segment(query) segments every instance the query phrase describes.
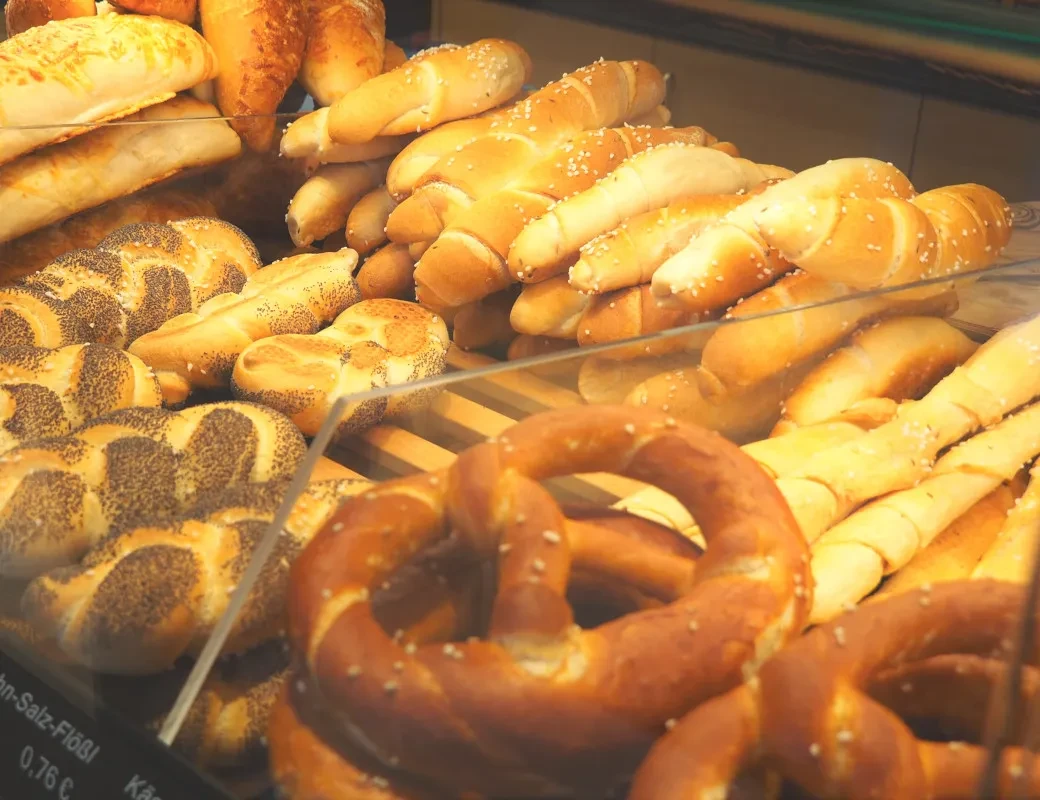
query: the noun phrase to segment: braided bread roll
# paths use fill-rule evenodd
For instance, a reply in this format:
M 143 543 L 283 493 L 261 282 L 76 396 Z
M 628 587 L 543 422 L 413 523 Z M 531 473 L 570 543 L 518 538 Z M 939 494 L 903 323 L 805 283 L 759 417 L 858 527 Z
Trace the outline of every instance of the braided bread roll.
M 300 188 L 291 200 L 286 218 L 290 236 L 298 247 L 306 246 L 344 228 L 347 223 L 351 210 L 363 197 L 385 181 L 388 160 L 382 159 L 376 161 L 345 164 L 330 164 L 320 167 Z
M 505 288 L 518 280 L 506 264 L 510 245 L 528 222 L 546 213 L 555 203 L 590 187 L 632 155 L 665 143 L 682 142 L 698 146 L 712 145 L 718 140 L 699 127 L 673 129 L 626 127 L 585 132 L 552 151 L 507 186 L 480 199 L 454 217 L 416 265 L 417 295 L 421 302 L 431 302 L 434 307 L 456 306 L 473 301 Z M 392 214 L 386 230 L 391 238 L 400 240 L 399 217 Z
M 532 66 L 526 51 L 515 43 L 499 39 L 483 39 L 464 47 L 446 45 L 424 51 L 394 70 L 372 78 L 342 96 L 331 106 L 328 118 L 328 131 L 332 141 L 352 144 L 367 142 L 379 136 L 426 131 L 438 125 L 486 111 L 514 97 L 530 78 Z
M 86 342 L 99 342 L 122 348 L 138 337 L 161 326 L 169 318 L 194 309 L 218 293 L 238 291 L 261 264 L 257 249 L 241 230 L 220 220 L 194 217 L 164 225 L 152 223 L 128 224 L 105 237 L 94 249 L 68 252 L 16 287 L 0 289 L 0 347 L 24 344 L 45 347 L 57 347 Z
M 37 630 L 54 639 L 69 657 L 95 671 L 120 674 L 148 674 L 168 669 L 182 656 L 197 656 L 226 608 L 231 592 L 240 581 L 251 555 L 273 519 L 288 487 L 284 480 L 238 486 L 218 492 L 194 506 L 176 521 L 155 523 L 126 530 L 108 538 L 89 551 L 79 564 L 53 570 L 31 581 L 22 599 L 23 612 Z M 277 636 L 284 630 L 286 593 L 290 564 L 345 499 L 369 486 L 368 482 L 348 480 L 311 483 L 296 503 L 274 553 L 269 558 L 228 638 L 224 653 L 241 653 Z
M 65 435 L 91 419 L 119 409 L 134 407 L 158 407 L 163 400 L 154 373 L 139 359 L 122 351 L 101 344 L 84 344 L 53 350 L 23 346 L 0 348 L 0 453 L 6 452 L 24 440 Z
M 601 61 L 563 77 L 509 108 L 473 124 L 481 133 L 467 144 L 458 143 L 424 173 L 408 197 L 394 210 L 389 225 L 392 240 L 410 242 L 434 239 L 457 215 L 477 200 L 501 189 L 524 174 L 530 167 L 581 132 L 617 126 L 656 107 L 664 97 L 664 78 L 655 66 L 643 61 L 618 62 Z M 387 183 L 395 197 L 399 196 L 389 175 Z M 396 160 L 408 158 L 406 149 Z
M 277 262 L 251 276 L 239 293 L 222 294 L 212 298 L 195 311 L 179 315 L 131 344 L 129 350 L 155 370 L 166 400 L 182 400 L 192 389 L 225 387 L 229 384 L 235 363 L 241 353 L 254 342 L 282 333 L 313 334 L 361 297 L 352 273 L 357 263 L 356 253 L 345 248 L 335 253 L 303 254 Z
M 339 163 L 350 163 L 374 160 L 399 153 L 414 137 L 409 135 L 395 136 L 381 136 L 360 144 L 346 144 L 333 142 L 327 131 L 329 108 L 321 108 L 294 121 L 287 127 L 280 142 L 280 154 L 286 158 L 316 160 L 318 164 Z
M 243 351 L 235 365 L 230 386 L 236 397 L 255 401 L 284 412 L 306 435 L 315 435 L 338 397 L 406 383 L 439 374 L 444 370 L 449 338 L 443 319 L 414 304 L 392 299 L 363 300 L 340 314 L 331 326 L 313 335 L 282 335 L 260 340 Z M 338 425 L 337 436 L 346 436 L 368 429 L 386 418 L 390 419 L 417 410 L 432 398 L 428 391 L 404 392 L 350 404 Z
M 28 441 L 0 456 L 0 576 L 33 577 L 51 568 L 72 564 L 99 541 L 115 531 L 167 518 L 191 506 L 201 493 L 242 483 L 265 481 L 292 474 L 305 453 L 305 442 L 297 429 L 282 414 L 253 404 L 232 402 L 202 405 L 175 412 L 159 408 L 128 408 L 94 419 L 68 436 Z

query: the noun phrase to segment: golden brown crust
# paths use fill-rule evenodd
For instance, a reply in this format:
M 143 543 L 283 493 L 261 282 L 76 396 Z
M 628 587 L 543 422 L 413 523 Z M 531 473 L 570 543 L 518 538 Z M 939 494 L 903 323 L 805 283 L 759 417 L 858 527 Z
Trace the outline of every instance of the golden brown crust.
M 415 263 L 406 245 L 389 243 L 367 258 L 358 271 L 356 277 L 362 299 L 389 298 L 404 300 L 415 300 L 415 289 L 413 276 Z
M 51 21 L 79 17 L 95 16 L 97 12 L 94 0 L 8 0 L 4 9 L 7 37 L 13 37 L 31 28 L 44 25 Z
M 383 71 L 388 72 L 404 64 L 408 59 L 406 52 L 397 44 L 389 40 L 385 40 L 384 45 Z
M 572 340 L 576 339 L 581 318 L 591 302 L 591 296 L 585 295 L 570 287 L 565 275 L 559 275 L 541 283 L 525 286 L 517 298 L 510 315 L 510 322 L 515 331 L 522 334 L 553 337 Z M 420 301 L 424 303 L 424 296 L 419 294 Z
M 387 241 L 386 222 L 396 203 L 387 191 L 385 185 L 376 188 L 360 199 L 348 215 L 346 227 L 346 243 L 361 256 L 365 256 Z
M 347 93 L 383 71 L 386 19 L 383 0 L 306 0 L 308 18 L 307 27 L 309 33 L 299 72 L 299 80 L 320 106 L 330 106 Z
M 356 163 L 322 165 L 303 184 L 290 201 L 286 221 L 292 241 L 300 248 L 344 229 L 354 206 L 368 193 L 379 186 L 385 180 L 388 158 Z
M 462 350 L 473 350 L 509 344 L 517 335 L 510 322 L 510 313 L 518 294 L 516 290 L 508 289 L 459 307 L 453 319 L 453 342 Z
M 118 10 L 134 12 L 138 14 L 162 17 L 176 21 L 186 25 L 191 25 L 195 20 L 197 12 L 197 0 L 119 0 L 111 4 Z

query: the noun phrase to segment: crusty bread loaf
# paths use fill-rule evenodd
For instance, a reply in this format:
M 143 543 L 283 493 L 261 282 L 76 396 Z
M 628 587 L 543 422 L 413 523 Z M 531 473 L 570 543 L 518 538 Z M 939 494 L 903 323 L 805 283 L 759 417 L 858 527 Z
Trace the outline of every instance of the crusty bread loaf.
M 361 256 L 367 255 L 387 241 L 386 226 L 387 219 L 396 204 L 384 185 L 376 188 L 360 199 L 348 215 L 346 226 L 346 243 Z
M 590 187 L 633 154 L 669 142 L 682 142 L 701 146 L 713 144 L 716 138 L 700 128 L 646 128 L 627 127 L 583 132 L 535 163 L 522 175 L 505 187 L 478 200 L 454 217 L 418 262 L 415 274 L 419 298 L 436 306 L 461 305 L 501 290 L 519 279 L 508 270 L 507 259 L 510 246 L 527 223 L 547 212 L 552 205 Z M 386 225 L 390 239 L 411 241 L 411 221 L 395 209 Z
M 386 18 L 383 0 L 306 0 L 308 37 L 301 64 L 298 79 L 320 106 L 330 106 L 346 94 L 383 71 Z
M 106 345 L 86 344 L 53 349 L 19 346 L 0 349 L 0 453 L 6 452 L 25 440 L 65 435 L 91 419 L 122 408 L 139 407 L 158 407 L 163 402 L 158 383 L 149 368 L 136 357 Z
M 330 326 L 314 335 L 283 335 L 261 340 L 243 350 L 234 368 L 231 387 L 236 397 L 251 399 L 287 413 L 304 433 L 311 435 L 317 432 L 338 397 L 411 382 L 438 374 L 444 369 L 449 339 L 444 320 L 414 304 L 392 299 L 365 300 L 344 311 Z M 350 404 L 339 423 L 336 436 L 352 435 L 378 424 L 384 418 L 392 418 L 419 408 L 432 397 L 428 391 L 404 392 Z
M 132 15 L 108 15 L 65 19 L 33 29 L 0 43 L 0 104 L 5 118 L 0 133 L 0 165 L 34 149 L 78 135 L 86 129 L 75 125 L 117 118 L 172 98 L 175 93 L 215 77 L 219 65 L 212 49 L 201 36 L 189 27 L 161 18 Z M 119 178 L 118 172 L 111 167 L 105 178 Z M 7 211 L 13 207 L 7 201 L 1 204 Z
M 563 77 L 510 107 L 472 123 L 472 127 L 459 130 L 463 136 L 472 133 L 475 137 L 467 143 L 457 140 L 436 163 L 427 167 L 411 193 L 395 210 L 389 224 L 391 240 L 421 241 L 434 239 L 459 213 L 481 198 L 502 189 L 548 155 L 581 132 L 617 126 L 655 107 L 664 96 L 664 78 L 653 65 L 641 61 L 623 62 L 601 61 Z M 416 142 L 399 155 L 394 163 L 409 159 L 423 147 Z M 397 198 L 393 165 L 387 182 L 391 192 Z
M 350 212 L 358 201 L 366 194 L 384 182 L 388 160 L 383 160 L 346 164 L 330 164 L 320 167 L 303 185 L 291 200 L 286 218 L 291 238 L 297 246 L 304 246 L 324 238 L 335 231 L 345 228 Z
M 176 21 L 189 26 L 194 23 L 197 12 L 197 0 L 119 0 L 112 4 L 120 11 L 129 11 L 137 14 L 158 16 Z
M 203 494 L 228 486 L 291 476 L 305 453 L 305 441 L 289 420 L 275 411 L 248 403 L 214 403 L 174 412 L 159 408 L 134 408 L 117 411 L 91 421 L 68 436 L 29 441 L 0 456 L 0 575 L 7 577 L 34 577 L 51 568 L 74 564 L 93 546 L 111 533 L 144 524 L 151 524 L 189 508 Z
M 937 285 L 926 295 L 897 293 L 860 296 L 850 287 L 821 280 L 803 272 L 786 276 L 769 288 L 759 292 L 734 308 L 726 315 L 726 319 L 739 319 L 741 323 L 721 326 L 706 343 L 698 373 L 698 384 L 707 397 L 719 398 L 728 392 L 741 392 L 812 356 L 825 354 L 866 322 L 886 316 L 913 314 L 945 316 L 957 309 L 956 291 Z M 792 307 L 798 308 L 780 315 L 760 316 Z
M 8 0 L 4 8 L 7 37 L 13 37 L 31 28 L 44 25 L 53 20 L 60 20 L 79 17 L 95 16 L 97 12 L 94 0 Z
M 168 224 L 141 223 L 123 226 L 104 238 L 94 249 L 68 252 L 17 286 L 0 290 L 0 347 L 19 345 L 54 347 L 93 341 L 123 347 L 139 336 L 160 326 L 170 317 L 194 309 L 214 295 L 238 290 L 261 265 L 254 245 L 238 228 L 217 219 L 190 218 Z
M 415 300 L 414 275 L 414 261 L 406 245 L 390 243 L 381 248 L 366 259 L 357 273 L 356 278 L 362 299 L 393 298 L 404 300 Z
M 897 402 L 919 397 L 975 351 L 977 345 L 944 320 L 928 317 L 895 317 L 880 322 L 855 334 L 847 346 L 833 353 L 798 386 L 786 400 L 783 418 L 778 425 L 777 432 L 831 420 L 860 401 L 870 398 L 888 398 Z
M 751 189 L 764 181 L 792 175 L 788 170 L 732 157 L 721 150 L 674 143 L 659 146 L 633 156 L 589 189 L 556 205 L 552 210 L 529 223 L 514 241 L 509 253 L 509 269 L 524 282 L 537 282 L 557 274 L 573 263 L 583 245 L 620 225 L 624 219 L 665 206 L 681 198 L 697 195 L 731 194 Z
M 36 272 L 61 255 L 75 249 L 93 248 L 107 235 L 123 225 L 142 222 L 163 223 L 193 217 L 216 217 L 216 205 L 211 199 L 185 189 L 161 186 L 107 203 L 3 244 L 0 248 L 0 284 Z
M 287 488 L 287 480 L 233 486 L 210 495 L 174 520 L 156 522 L 118 532 L 89 551 L 78 565 L 56 569 L 33 580 L 22 599 L 23 612 L 36 629 L 56 639 L 63 651 L 79 663 L 99 672 L 122 674 L 148 674 L 171 668 L 180 657 L 197 655 L 207 641 L 249 563 L 249 557 L 273 519 Z M 371 485 L 364 481 L 343 480 L 310 484 L 295 505 L 274 552 L 267 562 L 232 630 L 223 653 L 241 653 L 278 636 L 284 630 L 286 595 L 291 564 L 345 498 Z
M 395 136 L 381 136 L 361 144 L 341 144 L 333 142 L 328 134 L 327 124 L 329 108 L 321 108 L 294 121 L 287 127 L 280 142 L 280 153 L 287 158 L 316 160 L 319 164 L 332 163 L 352 163 L 377 159 L 399 153 L 414 137 L 409 135 Z
M 440 124 L 487 111 L 516 96 L 530 77 L 532 65 L 527 54 L 518 44 L 498 39 L 483 39 L 464 47 L 446 45 L 420 53 L 393 71 L 375 77 L 342 96 L 331 106 L 328 119 L 329 134 L 333 141 L 351 144 L 367 142 L 377 137 L 426 131 Z
M 518 289 L 510 288 L 461 306 L 457 310 L 453 319 L 452 339 L 456 346 L 464 350 L 474 350 L 504 345 L 508 345 L 517 335 L 510 322 L 511 311 L 519 293 Z
M 163 104 L 147 108 L 130 118 L 128 122 L 153 123 L 112 125 L 28 155 L 0 168 L 0 205 L 5 211 L 0 217 L 0 244 L 111 200 L 130 194 L 187 169 L 215 164 L 232 158 L 240 152 L 241 144 L 237 136 L 223 120 L 197 118 L 218 116 L 215 108 L 187 96 L 179 96 Z M 0 129 L 0 142 L 5 134 Z
M 221 68 L 216 80 L 216 103 L 225 116 L 257 116 L 257 118 L 234 120 L 232 125 L 252 150 L 266 151 L 274 139 L 276 121 L 273 116 L 299 70 L 306 42 L 306 12 L 303 0 L 200 0 L 199 7 L 202 31 L 215 52 Z
M 510 315 L 511 326 L 518 333 L 537 336 L 548 336 L 572 340 L 576 339 L 581 318 L 591 302 L 591 296 L 580 293 L 569 285 L 564 274 L 540 283 L 525 286 L 515 302 Z
M 155 330 L 131 342 L 129 350 L 155 370 L 167 402 L 182 400 L 194 388 L 219 388 L 228 386 L 236 360 L 249 345 L 264 338 L 284 333 L 312 334 L 361 298 L 352 275 L 357 263 L 357 255 L 347 248 L 337 252 L 295 256 L 262 269 L 248 279 L 240 292 L 217 295 L 191 312 L 174 317 Z

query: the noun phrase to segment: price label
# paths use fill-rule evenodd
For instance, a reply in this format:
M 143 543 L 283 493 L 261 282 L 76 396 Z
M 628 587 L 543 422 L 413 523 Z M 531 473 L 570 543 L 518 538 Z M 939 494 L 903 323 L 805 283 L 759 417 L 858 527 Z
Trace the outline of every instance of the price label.
M 83 800 L 127 798 L 131 800 L 231 800 L 231 796 L 162 745 L 153 735 L 135 728 L 98 702 L 88 691 L 15 642 L 0 637 L 0 729 L 4 734 L 5 746 L 0 749 L 0 800 Z

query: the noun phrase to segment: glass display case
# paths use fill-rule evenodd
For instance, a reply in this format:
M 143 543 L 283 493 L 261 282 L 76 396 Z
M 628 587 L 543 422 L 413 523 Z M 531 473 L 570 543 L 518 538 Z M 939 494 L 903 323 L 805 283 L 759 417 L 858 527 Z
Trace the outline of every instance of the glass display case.
M 737 99 L 742 81 L 773 67 L 732 53 L 733 77 L 703 104 L 688 80 L 701 54 L 600 25 L 586 38 L 504 3 L 436 2 L 430 30 L 381 48 L 385 79 L 399 69 L 405 98 L 421 83 L 423 103 L 365 135 L 348 134 L 381 112 L 323 107 L 293 74 L 268 114 L 228 114 L 202 29 L 127 13 L 118 17 L 166 29 L 150 59 L 170 58 L 181 36 L 201 59 L 159 76 L 149 60 L 72 43 L 99 94 L 130 81 L 145 93 L 109 114 L 69 93 L 55 52 L 20 50 L 11 43 L 51 41 L 31 27 L 0 47 L 0 728 L 9 734 L 0 769 L 0 798 L 209 798 L 664 797 L 669 781 L 698 797 L 704 770 L 745 797 L 801 797 L 848 789 L 848 763 L 871 792 L 922 786 L 920 764 L 964 753 L 959 768 L 928 775 L 928 792 L 944 782 L 1040 791 L 1035 771 L 1011 746 L 1033 748 L 1033 601 L 1026 597 L 1038 535 L 1040 426 L 1040 211 L 1027 176 L 992 170 L 985 155 L 919 174 L 929 143 L 891 144 L 855 125 L 852 96 L 830 131 L 797 114 L 765 132 Z M 615 57 L 541 90 L 555 35 Z M 873 713 L 900 747 L 920 738 L 920 759 L 897 764 L 867 732 Z M 786 718 L 823 716 L 842 684 L 850 703 L 832 725 L 784 728 Z M 484 35 L 517 40 L 472 46 L 451 72 L 431 59 Z M 431 158 L 409 185 L 395 170 L 416 151 Z M 43 70 L 63 77 L 27 93 L 16 78 Z M 930 179 L 976 171 L 983 186 Z M 437 88 L 451 78 L 466 107 Z M 790 683 L 803 668 L 817 694 Z M 399 100 L 383 83 L 373 106 Z M 120 23 L 91 23 L 118 41 Z M 425 153 L 448 130 L 465 134 Z M 974 135 L 948 131 L 957 147 Z

